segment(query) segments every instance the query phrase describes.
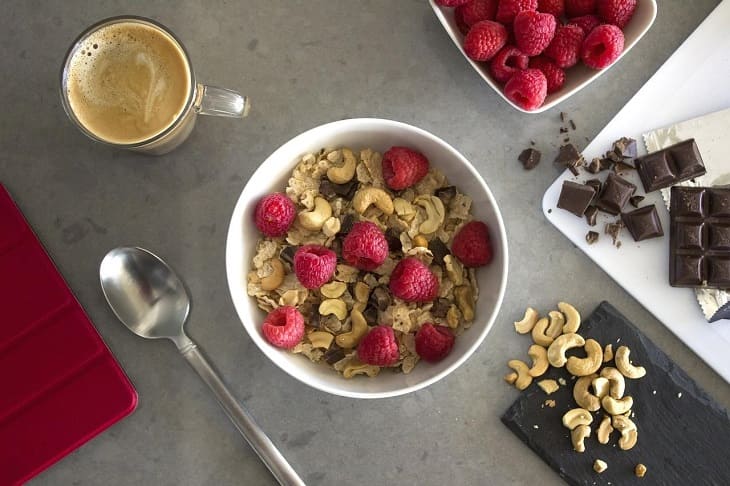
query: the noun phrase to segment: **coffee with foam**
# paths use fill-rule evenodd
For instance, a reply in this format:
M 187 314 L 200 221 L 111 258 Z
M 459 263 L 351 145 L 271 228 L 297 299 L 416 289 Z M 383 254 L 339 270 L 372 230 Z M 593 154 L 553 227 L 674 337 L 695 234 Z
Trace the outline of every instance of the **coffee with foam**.
M 167 33 L 152 25 L 131 21 L 104 25 L 87 36 L 76 48 L 66 67 L 66 95 L 69 106 L 79 123 L 97 138 L 112 144 L 134 144 L 149 140 L 163 132 L 179 118 L 185 109 L 192 89 L 191 71 L 185 54 L 177 42 Z

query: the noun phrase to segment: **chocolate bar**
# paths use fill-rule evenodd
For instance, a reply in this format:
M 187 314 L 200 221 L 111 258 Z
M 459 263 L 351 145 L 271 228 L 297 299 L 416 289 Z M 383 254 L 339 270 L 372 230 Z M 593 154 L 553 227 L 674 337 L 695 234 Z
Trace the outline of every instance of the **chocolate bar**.
M 582 217 L 595 195 L 594 187 L 565 180 L 563 184 L 557 205 L 558 208 L 564 209 L 574 214 L 579 217 Z
M 675 287 L 693 287 L 730 289 L 730 188 L 684 187 L 676 186 L 671 188 L 670 215 L 670 259 L 669 266 L 670 284 Z
M 647 193 L 674 185 L 681 182 L 706 174 L 706 170 L 698 148 L 694 139 L 689 139 L 679 143 L 636 159 L 635 164 L 644 188 Z
M 647 239 L 663 236 L 663 231 L 655 205 L 641 207 L 631 212 L 622 214 L 622 221 L 635 241 L 641 241 Z
M 614 173 L 609 173 L 596 203 L 596 205 L 600 210 L 614 215 L 618 215 L 634 193 L 636 189 L 636 186 Z

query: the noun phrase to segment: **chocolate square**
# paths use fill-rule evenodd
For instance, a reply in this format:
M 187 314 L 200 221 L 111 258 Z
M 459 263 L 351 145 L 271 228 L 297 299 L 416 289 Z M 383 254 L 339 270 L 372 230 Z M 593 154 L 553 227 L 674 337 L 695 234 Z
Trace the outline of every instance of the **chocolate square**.
M 579 217 L 582 217 L 592 200 L 595 193 L 594 189 L 590 186 L 565 180 L 563 184 L 557 205 L 558 208 L 564 209 L 574 214 Z
M 647 193 L 674 185 L 680 182 L 695 178 L 706 173 L 703 161 L 694 139 L 690 139 L 636 159 L 636 167 L 645 190 Z
M 596 205 L 599 209 L 610 214 L 616 215 L 620 213 L 630 198 L 636 190 L 636 186 L 614 173 L 609 173 L 597 202 Z
M 641 241 L 647 239 L 664 236 L 663 230 L 655 206 L 651 205 L 640 208 L 630 212 L 622 214 L 622 220 L 635 241 Z

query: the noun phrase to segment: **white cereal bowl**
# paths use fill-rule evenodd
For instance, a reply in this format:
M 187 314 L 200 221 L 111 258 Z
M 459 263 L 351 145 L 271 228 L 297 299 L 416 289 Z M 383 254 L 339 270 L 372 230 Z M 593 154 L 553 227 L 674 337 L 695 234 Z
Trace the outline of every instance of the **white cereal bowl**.
M 530 114 L 537 114 L 550 109 L 579 91 L 617 64 L 620 59 L 629 52 L 646 33 L 654 22 L 657 14 L 657 5 L 656 0 L 638 0 L 637 7 L 633 16 L 623 30 L 625 38 L 624 49 L 618 59 L 611 65 L 601 70 L 593 70 L 580 63 L 566 71 L 565 85 L 558 91 L 547 96 L 543 105 L 536 110 L 528 111 L 518 106 L 506 97 L 500 84 L 494 80 L 489 71 L 488 64 L 473 61 L 465 53 L 462 46 L 464 37 L 457 26 L 454 18 L 453 9 L 439 6 L 433 0 L 429 0 L 430 4 L 439 20 L 459 51 L 477 72 L 506 102 L 519 111 Z
M 465 157 L 441 139 L 421 129 L 399 122 L 380 119 L 349 119 L 330 123 L 308 130 L 285 143 L 264 161 L 246 184 L 233 211 L 226 243 L 226 268 L 229 287 L 235 308 L 246 332 L 266 356 L 287 373 L 303 383 L 323 391 L 341 396 L 356 398 L 377 398 L 398 396 L 423 388 L 446 376 L 464 362 L 482 343 L 494 322 L 502 302 L 506 286 L 508 266 L 507 238 L 503 221 L 495 199 L 483 179 Z M 473 198 L 473 212 L 475 219 L 485 221 L 489 227 L 494 253 L 493 262 L 477 271 L 480 291 L 473 326 L 456 339 L 452 352 L 441 362 L 432 364 L 421 361 L 410 374 L 394 373 L 384 370 L 375 378 L 357 376 L 348 380 L 325 365 L 312 363 L 305 356 L 295 355 L 272 346 L 264 338 L 260 328 L 266 314 L 258 308 L 253 297 L 248 296 L 246 279 L 260 234 L 254 225 L 253 214 L 255 204 L 263 195 L 276 191 L 283 191 L 292 170 L 304 154 L 315 152 L 322 148 L 350 147 L 354 149 L 371 148 L 382 153 L 395 144 L 409 146 L 420 151 L 447 176 L 451 183 Z

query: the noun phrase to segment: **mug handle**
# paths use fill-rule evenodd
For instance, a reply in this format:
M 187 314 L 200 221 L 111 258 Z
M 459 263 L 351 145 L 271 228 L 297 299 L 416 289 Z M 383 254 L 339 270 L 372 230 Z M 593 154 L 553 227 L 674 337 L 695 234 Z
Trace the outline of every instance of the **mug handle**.
M 198 95 L 195 105 L 195 109 L 198 114 L 216 116 L 220 116 L 236 118 L 242 118 L 248 115 L 250 107 L 250 102 L 248 97 L 242 95 L 235 91 L 219 87 L 197 84 Z

